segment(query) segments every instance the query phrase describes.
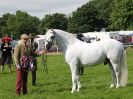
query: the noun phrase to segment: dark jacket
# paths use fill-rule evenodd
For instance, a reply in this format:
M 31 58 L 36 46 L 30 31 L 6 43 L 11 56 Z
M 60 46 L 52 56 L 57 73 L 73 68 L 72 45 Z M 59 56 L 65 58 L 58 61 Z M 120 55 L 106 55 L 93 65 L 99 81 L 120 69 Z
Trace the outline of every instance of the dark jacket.
M 87 43 L 91 43 L 90 39 L 85 37 L 81 34 L 79 34 L 78 33 L 77 38 L 82 41 Z
M 34 70 L 37 70 L 37 61 L 36 57 L 38 56 L 36 53 L 37 47 L 38 49 L 38 44 L 36 42 L 32 42 L 31 47 L 34 53 L 33 55 L 32 53 L 33 58 L 32 56 L 33 62 L 34 67 L 35 66 Z
M 31 47 L 34 53 L 33 56 L 34 57 L 39 56 L 35 53 L 38 47 L 38 44 L 36 42 L 32 42 Z
M 1 48 L 2 53 L 2 57 L 12 56 L 11 52 L 12 50 L 12 48 L 11 43 L 8 43 L 8 47 L 5 46 L 5 43 L 2 43 Z

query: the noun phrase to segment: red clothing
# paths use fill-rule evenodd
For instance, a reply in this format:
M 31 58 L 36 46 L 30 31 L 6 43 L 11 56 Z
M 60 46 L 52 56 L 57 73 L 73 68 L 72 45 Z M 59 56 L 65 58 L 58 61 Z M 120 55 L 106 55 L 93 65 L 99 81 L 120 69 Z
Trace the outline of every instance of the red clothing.
M 28 74 L 28 70 L 24 69 L 18 70 L 16 68 L 16 79 L 17 77 L 16 84 L 16 93 L 19 94 L 21 93 L 21 88 L 24 95 L 25 94 L 27 93 L 27 82 Z
M 30 47 L 25 45 L 21 43 L 22 44 L 20 44 L 15 47 L 14 56 L 15 63 L 16 67 L 16 93 L 19 94 L 20 94 L 22 90 L 23 94 L 26 94 L 27 92 L 27 84 L 28 70 L 29 65 L 30 67 L 30 63 L 29 59 L 31 58 L 28 58 L 32 55 L 32 51 Z

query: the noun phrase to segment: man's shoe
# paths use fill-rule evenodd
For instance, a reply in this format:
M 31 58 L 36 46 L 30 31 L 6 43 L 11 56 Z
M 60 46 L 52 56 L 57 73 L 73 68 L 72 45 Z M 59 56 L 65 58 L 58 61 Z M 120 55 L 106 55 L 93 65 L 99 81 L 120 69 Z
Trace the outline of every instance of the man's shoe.
M 33 83 L 32 82 L 32 86 L 35 86 L 37 84 Z
M 23 92 L 23 95 L 26 95 L 27 93 L 28 92 Z
M 16 93 L 17 96 L 20 96 L 20 93 Z

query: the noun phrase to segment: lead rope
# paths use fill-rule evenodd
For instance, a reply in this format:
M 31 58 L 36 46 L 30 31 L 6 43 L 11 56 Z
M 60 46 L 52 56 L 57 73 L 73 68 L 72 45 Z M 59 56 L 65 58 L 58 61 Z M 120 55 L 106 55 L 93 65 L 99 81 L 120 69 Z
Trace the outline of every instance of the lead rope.
M 48 69 L 46 59 L 47 61 L 47 51 L 44 56 L 44 54 L 40 55 L 42 56 L 42 62 L 44 69 L 43 69 L 47 75 L 48 73 Z

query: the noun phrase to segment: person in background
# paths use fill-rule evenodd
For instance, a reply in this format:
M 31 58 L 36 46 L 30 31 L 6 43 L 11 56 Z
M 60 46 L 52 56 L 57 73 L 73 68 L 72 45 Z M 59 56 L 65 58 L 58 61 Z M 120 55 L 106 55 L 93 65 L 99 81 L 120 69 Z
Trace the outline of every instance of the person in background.
M 21 94 L 21 90 L 22 90 L 23 94 L 27 94 L 27 85 L 28 71 L 30 66 L 32 66 L 32 61 L 31 57 L 33 52 L 32 49 L 28 44 L 29 36 L 25 34 L 22 34 L 21 36 L 21 40 L 20 44 L 19 44 L 15 46 L 14 55 L 14 59 L 16 67 L 16 94 L 19 95 Z
M 29 34 L 30 41 L 29 45 L 30 43 L 30 46 L 32 49 L 34 53 L 32 57 L 33 63 L 33 68 L 31 69 L 32 77 L 32 85 L 35 86 L 36 84 L 36 77 L 37 63 L 37 59 L 36 58 L 38 54 L 39 54 L 37 50 L 38 46 L 38 44 L 34 41 L 35 37 L 33 34 Z
M 84 36 L 82 35 L 84 34 L 77 34 L 77 38 L 82 41 L 87 43 L 91 43 L 91 41 L 89 37 L 88 38 Z
M 3 43 L 1 45 L 1 50 L 2 54 L 1 57 L 1 61 L 0 62 L 2 66 L 1 67 L 1 73 L 2 73 L 4 69 L 4 65 L 7 64 L 9 68 L 9 72 L 11 72 L 11 64 L 13 63 L 12 58 L 12 47 L 10 42 L 11 40 L 12 39 L 7 36 L 5 36 L 2 40 Z

